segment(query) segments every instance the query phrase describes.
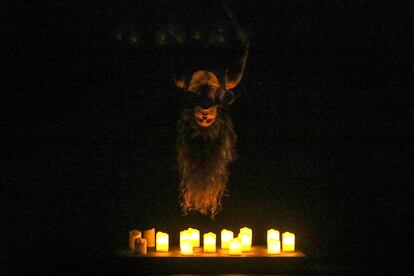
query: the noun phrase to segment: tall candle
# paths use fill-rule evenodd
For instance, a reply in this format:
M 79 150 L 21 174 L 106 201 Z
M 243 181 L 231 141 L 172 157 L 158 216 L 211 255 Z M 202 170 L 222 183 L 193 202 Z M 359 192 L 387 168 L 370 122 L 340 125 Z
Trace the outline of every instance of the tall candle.
M 143 236 L 147 241 L 147 246 L 150 247 L 155 247 L 155 228 L 151 228 L 153 229 L 144 230 L 144 234 Z
M 159 252 L 168 252 L 169 250 L 169 235 L 160 231 L 156 233 L 156 251 Z
M 282 251 L 287 252 L 291 252 L 295 251 L 295 236 L 294 234 L 289 232 L 286 232 L 282 234 Z
M 245 232 L 242 232 L 238 235 L 241 240 L 242 244 L 242 252 L 247 252 L 251 250 L 251 238 L 249 233 Z
M 181 254 L 184 255 L 193 255 L 193 245 L 191 239 L 186 239 L 181 241 L 180 246 Z
M 229 249 L 229 255 L 241 255 L 242 251 L 242 243 L 240 238 L 238 237 L 230 240 Z
M 209 233 L 204 234 L 203 239 L 204 252 L 216 252 L 216 234 L 215 234 L 211 232 Z
M 228 249 L 229 247 L 230 241 L 233 237 L 233 232 L 225 229 L 224 228 L 221 232 L 221 248 L 224 249 Z
M 192 236 L 190 234 L 188 230 L 184 230 L 180 232 L 180 246 L 181 244 L 184 240 L 190 240 L 190 241 L 192 240 Z
M 280 252 L 280 240 L 278 239 L 269 238 L 267 241 L 267 250 L 268 254 L 279 254 Z
M 267 229 L 267 240 L 269 243 L 269 239 L 281 240 L 280 239 L 280 235 L 279 231 L 273 229 L 269 229 L 268 231 Z
M 191 239 L 193 243 L 193 247 L 200 247 L 200 231 L 196 229 L 190 228 L 188 228 L 188 232 L 191 237 Z
M 135 248 L 135 241 L 137 238 L 141 238 L 142 233 L 139 231 L 134 229 L 134 230 L 129 231 L 129 248 L 132 250 L 136 249 Z
M 250 248 L 252 245 L 252 229 L 247 227 L 244 227 L 240 229 L 240 234 L 243 233 L 247 233 L 249 235 L 250 243 Z

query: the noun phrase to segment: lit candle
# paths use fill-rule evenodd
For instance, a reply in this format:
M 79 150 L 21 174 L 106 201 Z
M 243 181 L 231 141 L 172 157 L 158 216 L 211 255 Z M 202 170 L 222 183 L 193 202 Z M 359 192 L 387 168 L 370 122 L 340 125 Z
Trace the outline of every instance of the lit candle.
M 221 248 L 224 249 L 228 249 L 229 247 L 230 241 L 233 237 L 233 232 L 225 229 L 224 228 L 221 232 Z
M 190 234 L 188 230 L 184 230 L 180 232 L 180 246 L 181 244 L 184 240 L 192 240 L 192 236 Z
M 159 252 L 168 252 L 169 250 L 169 235 L 160 231 L 156 233 L 156 251 Z
M 141 238 L 142 233 L 139 231 L 134 229 L 134 230 L 129 231 L 129 248 L 132 250 L 136 249 L 135 248 L 135 241 L 137 238 Z
M 200 247 L 200 231 L 196 229 L 190 228 L 188 228 L 188 232 L 191 237 L 191 239 L 193 243 L 193 247 Z
M 251 238 L 249 233 L 245 232 L 240 232 L 238 236 L 241 240 L 242 244 L 242 252 L 247 252 L 251 250 Z
M 193 255 L 193 247 L 192 240 L 190 239 L 184 239 L 186 240 L 182 240 L 180 244 L 181 254 L 184 255 Z
M 247 233 L 249 235 L 250 241 L 250 248 L 252 245 L 252 229 L 247 227 L 244 227 L 240 229 L 240 233 Z
M 282 234 L 282 251 L 287 252 L 293 252 L 295 249 L 295 236 L 294 234 L 289 232 L 286 232 Z
M 204 252 L 216 252 L 216 234 L 215 234 L 211 232 L 209 233 L 204 234 L 203 239 Z
M 147 240 L 147 246 L 150 247 L 155 247 L 155 228 L 151 228 L 153 229 L 144 230 L 143 238 Z
M 229 255 L 241 255 L 242 251 L 242 243 L 240 238 L 238 237 L 230 240 L 229 249 Z
M 269 239 L 281 240 L 280 239 L 280 235 L 279 231 L 273 229 L 269 229 L 268 231 L 267 229 L 267 243 L 269 243 Z
M 280 240 L 271 238 L 267 240 L 267 250 L 268 254 L 279 254 L 280 252 Z

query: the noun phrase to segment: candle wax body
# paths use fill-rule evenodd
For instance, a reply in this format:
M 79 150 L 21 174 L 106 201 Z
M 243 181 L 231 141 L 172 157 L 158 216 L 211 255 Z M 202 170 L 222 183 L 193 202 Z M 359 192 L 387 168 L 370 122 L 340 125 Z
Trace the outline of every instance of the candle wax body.
M 225 229 L 224 228 L 221 232 L 221 248 L 224 249 L 228 249 L 229 247 L 230 241 L 233 237 L 233 232 Z
M 230 240 L 229 249 L 229 255 L 241 255 L 242 251 L 242 246 L 241 239 L 239 238 L 234 238 Z
M 182 241 L 180 247 L 182 256 L 183 255 L 193 255 L 193 246 L 192 241 L 191 239 L 187 239 Z
M 267 246 L 267 250 L 268 254 L 279 254 L 280 252 L 280 240 L 276 239 L 268 239 Z
M 190 228 L 187 230 L 189 235 L 190 235 L 193 245 L 193 247 L 200 247 L 200 231 L 196 229 Z
M 247 252 L 251 250 L 251 238 L 249 234 L 250 233 L 244 232 L 242 233 L 240 233 L 239 236 L 241 240 L 242 244 L 242 250 L 243 252 Z
M 156 251 L 159 252 L 168 252 L 169 250 L 169 235 L 165 233 L 161 232 L 157 232 L 156 237 Z
M 215 234 L 210 232 L 211 233 L 208 233 L 204 234 L 204 252 L 216 252 L 216 236 Z
M 295 251 L 295 235 L 292 233 L 286 232 L 282 234 L 282 251 L 287 252 L 291 252 Z
M 155 247 L 155 228 L 151 228 L 153 229 L 144 230 L 143 236 L 147 241 L 147 246 L 150 247 Z
M 279 231 L 273 229 L 269 229 L 268 231 L 267 229 L 267 241 L 269 241 L 269 239 L 280 240 L 280 235 Z

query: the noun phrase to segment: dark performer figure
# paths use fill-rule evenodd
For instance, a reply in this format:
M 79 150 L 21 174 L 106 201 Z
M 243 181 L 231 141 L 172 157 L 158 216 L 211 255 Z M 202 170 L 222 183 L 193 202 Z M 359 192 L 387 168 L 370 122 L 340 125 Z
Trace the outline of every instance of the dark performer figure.
M 190 64 L 181 64 L 182 72 L 174 74 L 175 83 L 185 93 L 183 106 L 177 128 L 178 133 L 177 142 L 177 158 L 180 181 L 180 204 L 184 214 L 193 209 L 205 215 L 215 216 L 220 209 L 222 197 L 225 193 L 229 174 L 228 170 L 229 164 L 236 159 L 235 149 L 236 135 L 230 118 L 228 114 L 228 109 L 236 97 L 231 90 L 235 88 L 241 80 L 246 63 L 249 46 L 245 33 L 241 30 L 230 10 L 225 8 L 240 54 L 239 58 L 229 64 L 221 64 L 211 67 L 188 68 Z M 176 68 L 181 68 L 177 64 Z

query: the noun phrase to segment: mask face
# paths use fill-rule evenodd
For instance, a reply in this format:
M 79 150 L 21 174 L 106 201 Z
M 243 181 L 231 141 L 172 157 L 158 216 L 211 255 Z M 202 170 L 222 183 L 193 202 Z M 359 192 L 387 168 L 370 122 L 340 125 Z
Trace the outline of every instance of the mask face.
M 197 124 L 201 126 L 202 127 L 207 127 L 211 126 L 214 122 L 217 116 L 217 105 L 213 105 L 208 108 L 205 109 L 197 105 L 194 109 L 194 114 Z

